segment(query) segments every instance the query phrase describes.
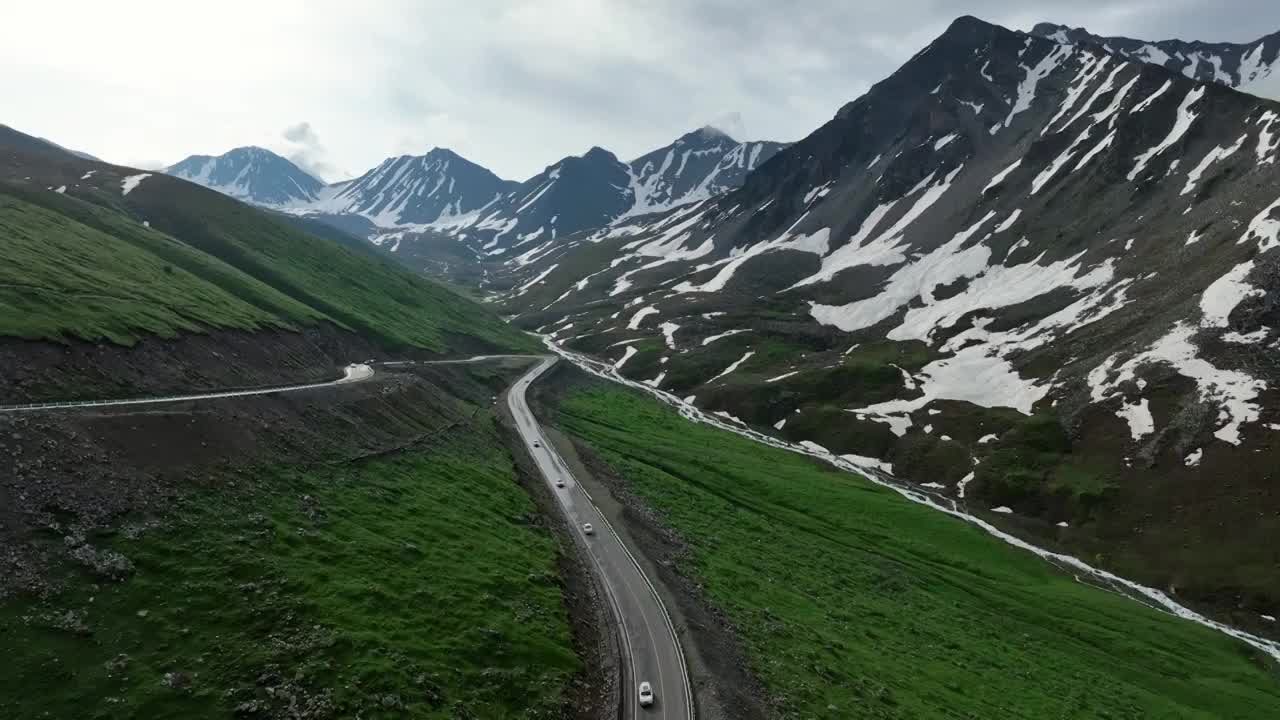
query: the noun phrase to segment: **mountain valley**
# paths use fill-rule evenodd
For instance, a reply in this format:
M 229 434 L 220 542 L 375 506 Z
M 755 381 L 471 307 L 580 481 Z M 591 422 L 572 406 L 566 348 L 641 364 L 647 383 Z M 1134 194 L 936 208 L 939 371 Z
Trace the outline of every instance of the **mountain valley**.
M 1024 32 L 965 15 L 798 141 L 741 141 L 708 124 L 628 161 L 598 145 L 513 181 L 444 147 L 390 157 L 357 177 L 332 183 L 271 150 L 250 145 L 152 170 L 121 167 L 1 124 L 0 128 L 0 603 L 0 628 L 15 669 L 0 691 L 0 717 L 749 719 L 974 717 L 1269 718 L 1280 701 L 1280 157 L 1280 31 L 1243 43 L 1135 39 L 1046 22 Z

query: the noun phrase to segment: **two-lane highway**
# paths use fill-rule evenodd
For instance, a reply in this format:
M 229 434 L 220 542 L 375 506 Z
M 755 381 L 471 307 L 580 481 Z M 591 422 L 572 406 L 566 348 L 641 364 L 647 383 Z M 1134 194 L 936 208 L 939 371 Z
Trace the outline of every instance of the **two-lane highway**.
M 475 363 L 493 359 L 537 357 L 538 361 L 508 392 L 508 403 L 518 431 L 570 523 L 605 588 L 613 614 L 620 628 L 620 651 L 623 668 L 623 719 L 650 718 L 665 720 L 694 720 L 694 708 L 683 652 L 669 615 L 653 586 L 615 531 L 545 438 L 527 403 L 525 392 L 529 384 L 557 362 L 554 356 L 495 355 L 432 361 L 393 361 L 379 364 L 389 366 Z M 366 381 L 374 376 L 375 370 L 367 364 L 354 363 L 343 369 L 343 377 L 327 382 L 115 400 L 92 400 L 0 406 L 0 413 L 172 403 L 285 393 Z M 638 686 L 644 681 L 651 683 L 656 700 L 650 708 L 639 707 Z M 588 522 L 596 529 L 590 537 L 583 533 L 583 525 Z
M 508 394 L 508 404 L 519 433 L 572 527 L 578 534 L 608 594 L 612 609 L 621 629 L 621 652 L 624 670 L 623 694 L 623 718 L 653 717 L 665 720 L 691 720 L 694 716 L 691 691 L 682 649 L 669 616 L 655 590 L 621 540 L 544 436 L 528 405 L 525 392 L 529 385 L 556 362 L 556 357 L 543 358 L 511 388 Z M 651 683 L 656 699 L 652 707 L 641 708 L 638 701 L 638 685 L 645 680 Z M 582 533 L 584 523 L 589 523 L 596 529 L 590 537 Z

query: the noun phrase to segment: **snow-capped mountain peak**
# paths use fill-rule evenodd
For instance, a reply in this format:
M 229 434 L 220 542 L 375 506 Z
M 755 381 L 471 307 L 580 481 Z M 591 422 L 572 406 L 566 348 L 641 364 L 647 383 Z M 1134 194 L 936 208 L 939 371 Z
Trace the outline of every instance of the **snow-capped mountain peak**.
M 631 187 L 634 198 L 633 205 L 622 217 L 629 217 L 665 211 L 678 206 L 702 201 L 739 186 L 747 174 L 786 146 L 781 143 L 764 141 L 740 143 L 719 128 L 704 126 L 682 136 L 670 145 L 649 152 L 630 163 Z
M 388 158 L 374 168 L 350 182 L 329 187 L 312 209 L 326 213 L 362 215 L 382 227 L 443 222 L 473 213 L 489 205 L 512 189 L 515 183 L 501 179 L 488 170 L 447 149 L 437 147 L 420 156 L 404 155 Z
M 370 228 L 371 239 L 383 234 L 440 233 L 462 240 L 480 256 L 496 256 L 536 240 L 540 245 L 569 234 L 601 229 L 624 218 L 650 214 L 706 200 L 739 187 L 747 175 L 786 145 L 774 142 L 739 142 L 717 127 L 703 126 L 627 164 L 607 149 L 594 145 L 584 153 L 563 158 L 521 184 L 507 180 L 445 148 L 434 148 L 424 154 L 392 156 L 357 178 L 325 186 L 284 159 L 260 148 L 239 148 L 219 157 L 193 156 L 170 168 L 168 172 L 255 204 L 328 218 L 346 228 L 354 219 Z
M 165 169 L 165 173 L 197 183 L 231 196 L 254 204 L 276 208 L 294 207 L 315 201 L 324 187 L 324 183 L 279 155 L 260 147 L 246 146 L 237 148 L 218 156 L 195 155 Z
M 611 152 L 596 146 L 579 156 L 568 156 L 519 186 L 492 207 L 454 230 L 479 243 L 485 255 L 503 255 L 508 250 L 536 242 L 537 247 L 552 247 L 546 243 L 571 233 L 600 229 L 624 220 L 706 200 L 739 186 L 747 174 L 786 145 L 772 142 L 738 142 L 721 130 L 708 126 L 687 133 L 670 144 L 625 164 Z

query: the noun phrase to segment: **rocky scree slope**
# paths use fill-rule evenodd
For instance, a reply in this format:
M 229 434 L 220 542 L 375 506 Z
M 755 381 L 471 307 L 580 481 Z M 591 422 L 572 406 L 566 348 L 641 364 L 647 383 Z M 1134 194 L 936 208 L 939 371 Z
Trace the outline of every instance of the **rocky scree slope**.
M 623 373 L 730 418 L 918 481 L 1003 525 L 1237 616 L 1233 620 L 1267 632 L 1280 607 L 1280 559 L 1271 543 L 1280 501 L 1275 491 L 1280 410 L 1276 297 L 1280 279 L 1279 104 L 1086 46 L 1062 43 L 961 17 L 938 39 L 808 137 L 776 155 L 730 194 L 643 222 L 570 238 L 509 261 L 505 307 L 524 326 L 540 330 L 565 347 L 607 358 Z

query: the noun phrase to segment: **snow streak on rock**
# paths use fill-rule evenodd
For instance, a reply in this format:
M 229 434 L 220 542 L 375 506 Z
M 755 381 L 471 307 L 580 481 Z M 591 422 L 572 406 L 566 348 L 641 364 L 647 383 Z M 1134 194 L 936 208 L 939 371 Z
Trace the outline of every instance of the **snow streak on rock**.
M 1199 86 L 1192 89 L 1183 100 L 1178 109 L 1178 113 L 1173 126 L 1162 141 L 1135 158 L 1135 166 L 1126 177 L 1132 182 L 1146 167 L 1150 160 L 1178 142 L 1186 132 L 1197 117 L 1197 113 L 1190 111 L 1191 106 L 1203 97 L 1205 90 L 1204 86 Z

